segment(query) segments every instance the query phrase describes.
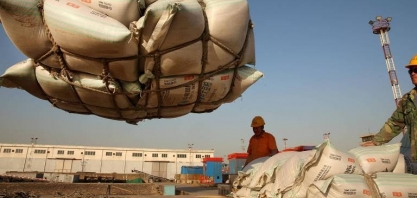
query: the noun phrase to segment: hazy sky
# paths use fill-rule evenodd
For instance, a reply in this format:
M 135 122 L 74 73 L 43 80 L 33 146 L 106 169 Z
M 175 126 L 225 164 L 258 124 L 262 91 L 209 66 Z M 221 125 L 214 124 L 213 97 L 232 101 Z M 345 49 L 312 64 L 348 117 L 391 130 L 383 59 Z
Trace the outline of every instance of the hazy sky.
M 373 34 L 368 21 L 378 15 L 392 17 L 390 36 L 391 48 L 402 93 L 408 92 L 413 86 L 404 67 L 412 56 L 417 53 L 417 29 L 415 12 L 417 1 L 413 0 L 394 1 L 390 0 L 347 1 L 337 0 L 249 0 L 251 17 L 255 25 L 256 68 L 266 75 L 251 87 L 235 102 L 222 105 L 218 110 L 207 114 L 192 114 L 172 119 L 154 119 L 141 122 L 136 126 L 120 121 L 109 120 L 92 115 L 71 114 L 53 107 L 49 102 L 38 99 L 23 90 L 0 88 L 0 103 L 0 143 L 30 143 L 32 137 L 38 137 L 38 144 L 53 144 L 128 147 L 188 149 L 188 144 L 194 144 L 193 149 L 215 149 L 215 156 L 222 157 L 233 152 L 242 152 L 242 138 L 246 147 L 253 132 L 249 125 L 253 117 L 259 115 L 264 117 L 266 124 L 265 129 L 275 135 L 280 151 L 284 148 L 283 138 L 288 138 L 287 147 L 302 145 L 316 145 L 322 142 L 324 133 L 330 132 L 330 139 L 337 148 L 345 151 L 359 145 L 360 140 L 359 136 L 378 131 L 395 109 L 395 105 L 379 37 Z M 12 65 L 27 58 L 11 43 L 0 24 L 0 75 Z M 392 143 L 399 142 L 399 138 L 395 138 Z

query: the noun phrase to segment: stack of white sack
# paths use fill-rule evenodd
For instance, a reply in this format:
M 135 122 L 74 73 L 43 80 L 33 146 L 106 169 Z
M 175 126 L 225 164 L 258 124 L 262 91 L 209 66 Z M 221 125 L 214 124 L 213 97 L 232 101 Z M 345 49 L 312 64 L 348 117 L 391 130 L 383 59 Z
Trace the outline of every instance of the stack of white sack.
M 0 78 L 0 86 L 11 88 L 20 88 L 41 99 L 47 100 L 56 107 L 68 112 L 80 114 L 92 114 L 109 119 L 120 120 L 133 124 L 145 119 L 178 117 L 191 113 L 211 112 L 223 104 L 232 102 L 243 94 L 245 90 L 264 75 L 253 67 L 255 60 L 255 50 L 253 29 L 247 0 L 182 0 L 124 0 L 1 0 L 0 5 L 0 17 L 4 29 L 13 43 L 28 59 L 11 66 Z
M 403 155 L 399 153 L 401 144 L 392 144 L 370 147 L 358 147 L 345 152 L 338 150 L 328 141 L 326 141 L 310 151 L 294 152 L 283 152 L 265 160 L 255 162 L 256 166 L 245 169 L 239 175 L 237 180 L 234 184 L 234 197 L 285 198 L 322 197 L 398 197 L 398 194 L 407 197 L 417 196 L 417 176 L 406 173 L 405 164 Z M 400 182 L 396 184 L 397 180 L 401 180 L 405 180 Z

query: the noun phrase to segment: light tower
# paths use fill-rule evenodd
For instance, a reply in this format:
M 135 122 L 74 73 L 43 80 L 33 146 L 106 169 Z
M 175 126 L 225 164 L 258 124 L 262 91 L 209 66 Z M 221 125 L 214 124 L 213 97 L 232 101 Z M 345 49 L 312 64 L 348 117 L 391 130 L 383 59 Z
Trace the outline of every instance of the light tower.
M 192 149 L 194 144 L 190 144 L 189 142 L 188 146 L 189 150 L 189 154 L 190 154 L 189 158 L 190 162 L 189 160 L 189 165 L 192 166 Z
M 326 133 L 323 134 L 323 138 L 325 141 L 329 140 L 330 136 L 330 132 Z
M 391 53 L 390 47 L 390 43 L 389 39 L 388 32 L 391 28 L 390 27 L 390 23 L 392 19 L 391 17 L 382 18 L 382 16 L 378 16 L 377 15 L 376 20 L 370 20 L 369 23 L 372 27 L 372 30 L 374 34 L 379 34 L 382 47 L 384 54 L 386 65 L 388 70 L 388 74 L 389 76 L 396 105 L 398 105 L 402 95 L 401 92 L 399 82 L 397 78 L 394 62 L 393 57 Z
M 31 170 L 33 157 L 34 152 L 34 148 L 37 143 L 38 138 L 31 138 L 31 145 L 29 157 L 28 156 L 26 160 L 25 158 L 25 163 L 24 165 L 23 172 L 28 171 L 30 171 Z M 28 151 L 29 153 L 29 150 Z
M 241 139 L 241 148 L 243 152 L 246 152 L 245 147 L 244 139 Z
M 288 139 L 287 138 L 283 138 L 284 144 L 284 149 L 288 148 L 287 147 L 286 142 Z

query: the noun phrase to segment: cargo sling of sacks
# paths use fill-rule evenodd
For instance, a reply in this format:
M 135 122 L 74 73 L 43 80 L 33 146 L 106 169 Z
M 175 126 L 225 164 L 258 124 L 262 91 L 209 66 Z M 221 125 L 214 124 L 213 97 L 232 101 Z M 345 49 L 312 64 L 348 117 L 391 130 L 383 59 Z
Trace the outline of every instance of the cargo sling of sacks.
M 222 1 L 206 0 L 192 0 L 177 2 L 172 0 L 142 1 L 134 0 L 102 4 L 106 1 L 90 0 L 59 0 L 23 0 L 19 1 L 5 0 L 0 2 L 0 16 L 4 29 L 13 43 L 28 59 L 12 66 L 1 77 L 1 87 L 20 88 L 41 99 L 47 100 L 55 107 L 71 113 L 84 114 L 91 114 L 114 120 L 123 120 L 131 124 L 147 119 L 160 118 L 172 118 L 194 113 L 212 112 L 225 103 L 230 103 L 240 97 L 245 90 L 264 75 L 250 66 L 255 64 L 255 59 L 253 25 L 250 19 L 247 0 Z M 120 15 L 128 10 L 130 14 Z

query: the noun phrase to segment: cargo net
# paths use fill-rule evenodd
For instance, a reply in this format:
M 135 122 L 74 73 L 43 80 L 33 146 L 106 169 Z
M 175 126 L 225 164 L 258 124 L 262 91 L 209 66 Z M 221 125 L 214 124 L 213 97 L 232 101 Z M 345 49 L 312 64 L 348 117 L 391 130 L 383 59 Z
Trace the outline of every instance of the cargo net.
M 7 70 L 1 78 L 1 85 L 5 87 L 19 87 L 39 98 L 47 100 L 54 106 L 71 113 L 84 114 L 92 114 L 109 119 L 122 120 L 133 125 L 145 119 L 178 117 L 191 113 L 211 112 L 223 104 L 234 101 L 251 85 L 264 75 L 249 65 L 255 65 L 253 25 L 250 19 L 247 0 L 222 1 L 208 0 L 192 0 L 177 2 L 172 0 L 144 1 L 130 0 L 132 1 L 59 0 L 27 1 L 4 0 L 0 4 L 0 15 L 5 32 L 14 32 L 8 36 L 12 41 L 29 59 L 16 64 Z M 27 24 L 18 26 L 17 22 Z M 28 85 L 28 79 L 34 82 Z M 23 72 L 26 79 L 21 78 Z

